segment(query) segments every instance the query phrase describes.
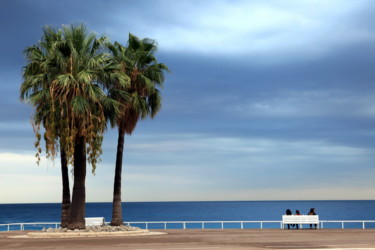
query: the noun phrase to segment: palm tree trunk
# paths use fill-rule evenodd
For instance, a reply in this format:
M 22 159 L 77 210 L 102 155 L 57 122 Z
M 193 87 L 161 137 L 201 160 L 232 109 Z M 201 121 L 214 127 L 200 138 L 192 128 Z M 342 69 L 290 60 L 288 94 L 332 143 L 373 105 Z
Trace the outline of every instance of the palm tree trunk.
M 85 229 L 85 190 L 86 168 L 86 160 L 85 137 L 77 134 L 75 139 L 74 162 L 74 184 L 73 189 L 72 202 L 70 212 L 68 229 Z
M 123 225 L 122 209 L 121 196 L 121 180 L 122 166 L 123 152 L 124 146 L 125 130 L 124 126 L 119 126 L 118 144 L 117 147 L 116 163 L 115 172 L 114 184 L 113 201 L 112 218 L 111 225 L 114 226 L 118 226 Z
M 61 227 L 65 229 L 68 225 L 69 220 L 70 204 L 70 190 L 69 183 L 68 168 L 65 150 L 61 148 L 60 154 L 61 160 L 62 183 L 63 194 L 62 195 L 62 204 L 61 223 Z

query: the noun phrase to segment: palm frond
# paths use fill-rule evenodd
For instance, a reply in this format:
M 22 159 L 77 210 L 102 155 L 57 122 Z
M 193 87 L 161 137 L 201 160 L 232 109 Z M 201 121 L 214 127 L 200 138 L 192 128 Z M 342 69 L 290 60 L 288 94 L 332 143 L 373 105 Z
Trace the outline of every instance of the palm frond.
M 82 96 L 74 96 L 72 99 L 70 105 L 71 103 L 72 110 L 77 116 L 81 118 L 84 116 L 89 114 L 90 112 L 90 104 L 88 100 Z

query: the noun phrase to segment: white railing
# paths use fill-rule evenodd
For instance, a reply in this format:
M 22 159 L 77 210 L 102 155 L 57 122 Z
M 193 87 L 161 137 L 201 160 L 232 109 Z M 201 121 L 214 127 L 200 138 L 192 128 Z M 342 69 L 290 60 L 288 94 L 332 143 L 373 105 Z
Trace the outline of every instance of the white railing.
M 264 229 L 264 223 L 273 224 L 279 224 L 282 229 L 283 225 L 282 221 L 156 221 L 146 222 L 142 221 L 140 222 L 124 222 L 125 225 L 145 225 L 145 229 L 150 229 L 150 225 L 155 224 L 161 224 L 163 229 L 167 230 L 169 224 L 181 225 L 182 229 L 188 229 L 188 224 L 200 225 L 199 228 L 193 228 L 196 229 L 207 229 L 208 227 L 211 229 L 226 229 L 225 226 L 227 224 L 239 224 L 239 229 L 246 229 L 245 224 L 258 224 L 260 229 Z M 21 230 L 25 230 L 25 226 L 34 227 L 44 227 L 51 226 L 55 228 L 59 228 L 60 222 L 34 222 L 32 223 L 18 223 L 0 224 L 0 231 Z M 375 223 L 375 220 L 319 220 L 320 228 L 323 229 L 325 224 L 330 223 L 341 223 L 341 228 L 344 229 L 344 225 L 350 223 L 362 223 L 362 229 L 366 229 L 366 223 Z M 207 226 L 211 224 L 215 224 L 220 226 L 214 228 Z M 5 227 L 8 230 L 1 230 Z M 109 224 L 108 222 L 105 224 Z
M 224 224 L 230 224 L 228 223 L 236 224 L 240 224 L 240 228 L 244 230 L 244 225 L 245 223 L 249 224 L 253 223 L 258 224 L 260 229 L 263 229 L 263 224 L 266 223 L 276 223 L 280 224 L 282 222 L 280 221 L 154 221 L 150 222 L 123 222 L 127 225 L 130 226 L 134 224 L 144 224 L 146 229 L 149 229 L 149 225 L 152 224 L 160 224 L 164 225 L 164 229 L 166 230 L 167 228 L 167 224 L 178 224 L 182 225 L 182 229 L 187 229 L 187 225 L 190 224 L 201 224 L 200 229 L 207 229 L 206 226 L 208 224 L 220 224 L 220 229 L 225 229 Z M 215 229 L 217 228 L 213 228 L 211 229 Z
M 34 222 L 32 223 L 14 223 L 4 224 L 0 224 L 0 231 L 2 231 L 1 229 L 2 227 L 6 227 L 8 229 L 5 231 L 16 230 L 21 230 L 21 231 L 25 230 L 25 226 L 32 226 L 37 227 L 45 225 L 52 225 L 56 228 L 58 228 L 58 225 L 62 224 L 59 222 Z M 11 228 L 12 226 L 16 228 L 17 229 L 13 229 Z
M 164 229 L 167 230 L 167 224 L 178 224 L 182 225 L 182 229 L 187 229 L 187 224 L 201 224 L 200 229 L 207 229 L 206 224 L 218 224 L 220 225 L 219 229 L 225 229 L 225 224 L 240 224 L 240 228 L 244 230 L 244 224 L 259 224 L 259 228 L 263 230 L 263 223 L 270 223 L 279 224 L 281 229 L 284 227 L 282 221 L 170 221 L 166 222 L 160 221 L 154 221 L 152 222 L 123 222 L 128 225 L 138 224 L 137 225 L 141 224 L 145 225 L 145 228 L 148 229 L 150 224 L 162 224 Z M 341 228 L 344 229 L 344 223 L 362 223 L 362 229 L 366 229 L 366 223 L 375 223 L 375 220 L 322 220 L 318 222 L 320 223 L 320 228 L 324 229 L 324 223 L 341 223 Z
M 375 220 L 347 220 L 343 221 L 339 220 L 323 220 L 325 221 L 320 221 L 320 226 L 323 230 L 324 226 L 324 223 L 341 223 L 341 228 L 344 229 L 344 223 L 362 223 L 362 229 L 365 229 L 365 223 L 375 223 Z

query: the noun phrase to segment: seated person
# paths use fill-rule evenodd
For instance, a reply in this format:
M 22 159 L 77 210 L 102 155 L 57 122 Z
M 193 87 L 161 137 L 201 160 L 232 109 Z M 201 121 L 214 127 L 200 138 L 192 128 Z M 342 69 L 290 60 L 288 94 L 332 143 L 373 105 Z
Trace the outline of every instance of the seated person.
M 315 210 L 315 208 L 311 208 L 308 214 L 309 215 L 316 215 Z M 317 224 L 314 224 L 315 228 L 316 230 L 317 228 Z M 312 229 L 312 224 L 310 224 L 310 229 Z
M 292 215 L 292 211 L 289 209 L 286 210 L 286 215 Z M 290 224 L 287 224 L 288 229 L 290 229 Z
M 299 210 L 296 210 L 295 215 L 301 215 Z M 295 225 L 297 230 L 298 228 L 299 230 L 299 225 L 298 224 Z

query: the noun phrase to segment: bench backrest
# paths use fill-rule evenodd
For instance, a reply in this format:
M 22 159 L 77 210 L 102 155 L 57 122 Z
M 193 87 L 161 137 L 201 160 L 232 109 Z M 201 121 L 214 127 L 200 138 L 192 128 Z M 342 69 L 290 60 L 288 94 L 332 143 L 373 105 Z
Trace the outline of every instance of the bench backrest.
M 319 223 L 319 216 L 317 215 L 283 215 L 282 218 L 283 223 L 286 224 L 310 224 L 308 223 L 314 224 Z
M 85 220 L 85 225 L 88 226 L 103 226 L 105 225 L 105 221 L 104 217 L 86 217 Z

